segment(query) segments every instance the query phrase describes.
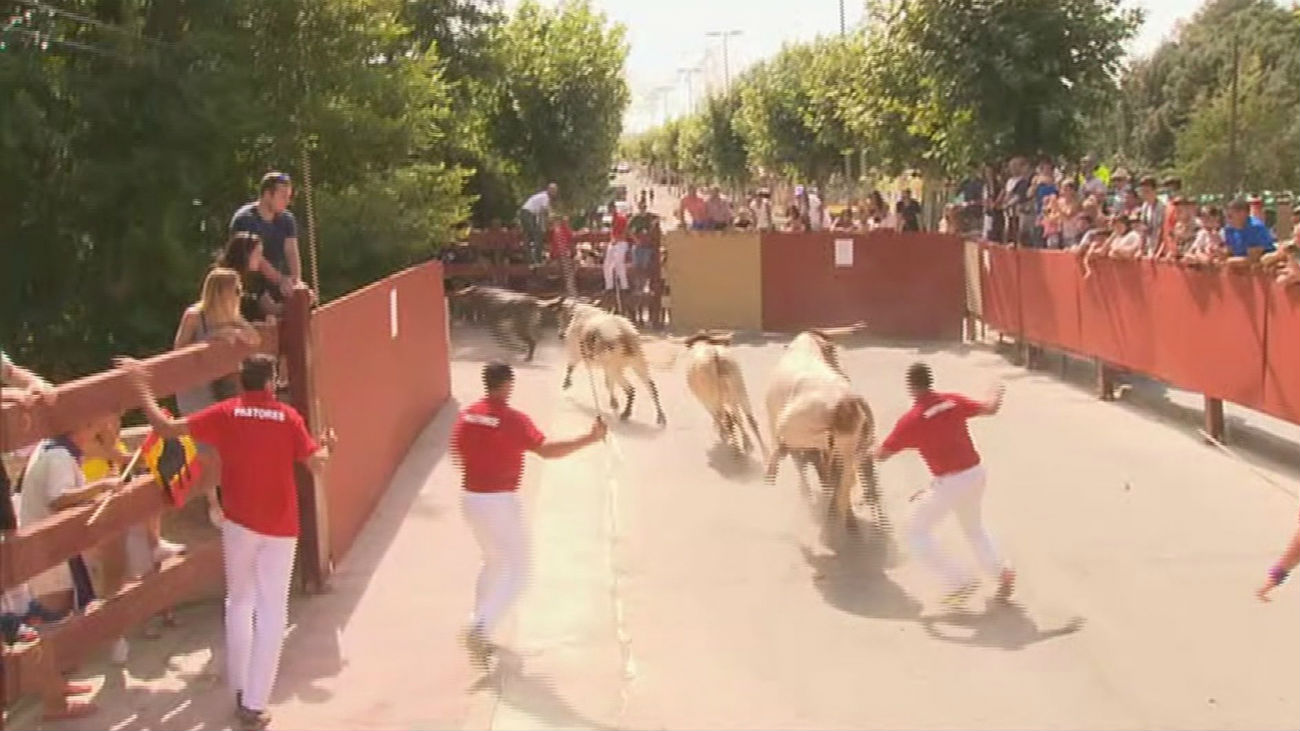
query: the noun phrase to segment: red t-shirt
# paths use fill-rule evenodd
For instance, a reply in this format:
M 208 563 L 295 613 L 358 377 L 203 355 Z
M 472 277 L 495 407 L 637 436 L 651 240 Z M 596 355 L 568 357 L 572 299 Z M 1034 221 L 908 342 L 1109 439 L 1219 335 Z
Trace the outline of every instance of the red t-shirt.
M 561 222 L 553 227 L 551 232 L 550 251 L 551 258 L 560 258 L 569 254 L 571 250 L 572 238 L 573 234 L 567 223 Z
M 912 409 L 902 416 L 881 447 L 885 452 L 897 452 L 913 448 L 917 449 L 933 475 L 940 476 L 967 470 L 980 464 L 980 458 L 969 435 L 967 420 L 981 412 L 980 404 L 964 396 L 957 394 L 930 392 L 917 399 Z
M 626 235 L 629 223 L 628 217 L 620 212 L 615 212 L 612 217 L 611 230 L 611 242 L 626 241 Z
M 535 451 L 546 439 L 529 417 L 498 399 L 486 397 L 461 411 L 453 428 L 452 446 L 463 472 L 463 488 L 472 492 L 503 492 L 517 490 L 523 473 L 523 451 Z
M 301 417 L 293 407 L 282 403 L 265 391 L 245 393 L 215 404 L 187 417 L 189 432 L 196 440 L 216 448 L 221 458 L 221 501 L 225 517 L 250 530 L 269 536 L 293 537 L 299 534 L 299 517 L 294 464 L 314 454 L 319 448 L 307 430 Z

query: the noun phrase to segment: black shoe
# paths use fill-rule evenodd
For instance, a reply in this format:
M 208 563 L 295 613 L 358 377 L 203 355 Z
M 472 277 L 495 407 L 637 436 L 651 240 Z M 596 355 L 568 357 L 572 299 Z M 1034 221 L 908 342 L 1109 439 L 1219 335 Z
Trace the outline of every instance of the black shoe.
M 471 663 L 477 670 L 486 671 L 494 648 L 489 640 L 483 635 L 482 631 L 475 627 L 468 627 L 461 633 L 461 642 L 469 654 Z
M 244 728 L 250 731 L 260 731 L 268 726 L 271 720 L 270 714 L 264 710 L 255 710 L 244 707 L 241 702 L 238 708 L 237 713 L 238 718 Z

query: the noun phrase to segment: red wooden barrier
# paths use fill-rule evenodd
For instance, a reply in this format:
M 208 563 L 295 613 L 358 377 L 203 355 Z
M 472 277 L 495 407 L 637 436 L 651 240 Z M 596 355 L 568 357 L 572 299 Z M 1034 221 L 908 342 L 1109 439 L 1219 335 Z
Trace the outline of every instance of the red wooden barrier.
M 1080 282 L 1080 300 L 1082 352 L 1098 357 L 1107 363 L 1146 373 L 1154 373 L 1155 359 L 1153 315 L 1155 272 L 1151 262 L 1131 262 L 1100 260 L 1093 263 L 1092 276 Z M 1022 306 L 1026 310 L 1039 306 L 1038 302 L 1026 298 Z M 1024 251 L 1021 256 L 1040 256 L 1047 252 Z
M 1001 332 L 1023 336 L 1027 342 L 1052 346 L 1152 376 L 1177 387 L 1206 395 L 1211 432 L 1218 429 L 1221 401 L 1229 401 L 1300 424 L 1300 290 L 1280 288 L 1269 278 L 1211 270 L 1193 270 L 1168 262 L 1099 260 L 1092 264 L 1093 275 L 1086 278 L 1072 253 L 1013 249 L 987 244 L 981 246 L 981 284 L 984 321 Z
M 864 320 L 873 334 L 888 337 L 928 339 L 960 338 L 965 307 L 963 242 L 958 237 L 937 234 L 885 232 L 852 235 L 829 232 L 807 233 L 764 233 L 761 238 L 763 327 L 768 330 L 791 332 L 819 326 L 837 326 Z M 853 265 L 835 267 L 835 240 L 853 239 Z
M 988 325 L 1005 334 L 1018 335 L 1022 332 L 1020 279 L 1018 262 L 1015 250 L 1006 246 L 985 244 L 981 250 L 981 290 L 983 317 Z
M 1284 290 L 1269 282 L 1266 286 L 1267 318 L 1264 379 L 1263 411 L 1300 425 L 1300 288 L 1290 287 Z
M 1034 252 L 1019 250 L 1015 252 L 1017 260 L 1017 280 L 1020 297 L 1019 313 L 1025 338 L 1031 342 L 1047 344 L 1076 353 L 1083 352 L 1080 305 L 1080 281 L 1083 273 L 1078 258 L 1067 252 Z
M 1148 372 L 1177 387 L 1255 408 L 1263 404 L 1263 379 L 1265 352 L 1265 293 L 1263 280 L 1252 276 L 1225 275 L 1219 272 L 1198 272 L 1167 263 L 1145 264 L 1151 268 L 1155 277 L 1149 282 L 1152 323 L 1153 362 Z
M 450 395 L 450 383 L 442 264 L 431 261 L 386 278 L 324 306 L 315 312 L 314 360 L 319 400 L 340 441 L 324 475 L 329 505 L 330 552 L 336 562 L 344 555 L 386 488 L 389 480 L 420 431 Z

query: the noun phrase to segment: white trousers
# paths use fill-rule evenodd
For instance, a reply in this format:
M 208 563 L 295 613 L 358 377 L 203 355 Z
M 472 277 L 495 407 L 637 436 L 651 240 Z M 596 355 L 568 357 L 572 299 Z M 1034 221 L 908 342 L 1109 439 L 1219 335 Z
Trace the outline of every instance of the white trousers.
M 605 289 L 609 290 L 614 289 L 617 280 L 619 290 L 629 290 L 629 283 L 627 265 L 627 256 L 628 246 L 627 242 L 615 242 L 610 244 L 606 252 L 603 266 Z
M 528 543 L 521 502 L 516 492 L 481 493 L 465 491 L 462 498 L 462 509 L 482 553 L 482 563 L 476 584 L 474 609 L 470 620 L 486 637 L 490 635 L 526 585 L 530 569 Z
M 297 538 L 262 535 L 226 518 L 221 525 L 226 585 L 225 614 L 228 672 L 227 680 L 232 690 L 242 694 L 243 706 L 253 710 L 266 710 L 277 672 L 287 624 L 288 602 Z
M 915 512 L 908 534 L 911 551 L 930 569 L 940 575 L 948 592 L 963 586 L 970 581 L 969 575 L 936 547 L 932 534 L 934 526 L 950 512 L 954 513 L 981 569 L 992 577 L 998 575 L 1005 566 L 982 523 L 982 501 L 986 480 L 986 472 L 981 464 L 970 469 L 935 478 L 925 499 Z

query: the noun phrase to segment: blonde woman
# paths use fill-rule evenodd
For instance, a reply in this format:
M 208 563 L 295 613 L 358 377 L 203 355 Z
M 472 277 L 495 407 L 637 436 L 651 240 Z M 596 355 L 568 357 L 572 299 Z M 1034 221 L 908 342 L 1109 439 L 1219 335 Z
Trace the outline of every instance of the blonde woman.
M 181 348 L 218 337 L 232 343 L 239 339 L 256 346 L 260 341 L 260 335 L 243 317 L 240 312 L 242 289 L 240 274 L 233 269 L 217 267 L 209 271 L 204 281 L 199 301 L 187 308 L 182 316 L 174 341 L 174 348 Z M 208 406 L 236 395 L 233 379 L 228 376 L 176 394 L 177 407 L 182 416 L 193 414 Z M 203 450 L 203 484 L 195 488 L 201 492 L 208 483 L 209 477 L 217 474 L 219 469 L 215 456 Z M 220 489 L 217 485 L 217 500 L 209 499 L 209 515 L 214 525 L 220 525 L 221 515 L 219 505 Z

